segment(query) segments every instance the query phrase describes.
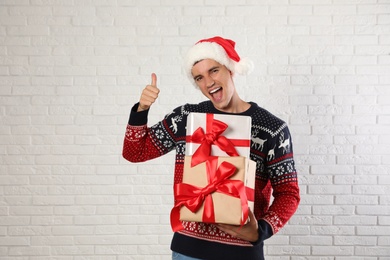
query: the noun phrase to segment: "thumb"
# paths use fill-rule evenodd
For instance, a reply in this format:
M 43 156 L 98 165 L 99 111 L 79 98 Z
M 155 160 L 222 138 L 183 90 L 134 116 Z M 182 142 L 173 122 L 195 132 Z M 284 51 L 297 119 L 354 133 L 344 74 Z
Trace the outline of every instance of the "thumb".
M 151 76 L 151 84 L 153 87 L 157 87 L 157 75 L 154 73 L 152 73 Z

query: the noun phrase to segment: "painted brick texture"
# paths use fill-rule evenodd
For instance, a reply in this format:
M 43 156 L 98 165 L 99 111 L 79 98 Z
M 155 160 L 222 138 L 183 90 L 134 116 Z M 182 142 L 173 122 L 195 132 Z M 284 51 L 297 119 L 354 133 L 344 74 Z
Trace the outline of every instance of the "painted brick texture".
M 266 241 L 266 260 L 390 260 L 390 12 L 390 2 L 386 0 L 281 0 L 265 1 L 243 0 L 113 0 L 0 0 L 0 259 L 62 259 L 116 259 L 171 259 L 169 245 L 172 234 L 169 223 L 169 213 L 172 206 L 173 154 L 142 164 L 130 164 L 121 157 L 122 142 L 130 108 L 138 99 L 152 72 L 157 73 L 160 96 L 150 112 L 150 125 L 180 104 L 203 101 L 203 96 L 190 83 L 182 70 L 182 58 L 188 47 L 201 38 L 219 35 L 234 39 L 239 53 L 255 61 L 255 71 L 246 78 L 236 77 L 237 88 L 242 97 L 256 102 L 288 122 L 293 137 L 302 201 L 296 214 L 278 234 Z

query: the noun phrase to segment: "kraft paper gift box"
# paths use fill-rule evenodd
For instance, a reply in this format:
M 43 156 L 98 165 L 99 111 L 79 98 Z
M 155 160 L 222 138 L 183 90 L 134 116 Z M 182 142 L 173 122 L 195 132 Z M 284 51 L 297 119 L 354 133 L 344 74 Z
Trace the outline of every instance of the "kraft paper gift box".
M 187 118 L 186 135 L 186 148 L 185 155 L 190 156 L 195 154 L 195 156 L 201 145 L 204 146 L 211 146 L 210 151 L 204 151 L 213 156 L 241 156 L 250 158 L 251 132 L 251 117 L 247 116 L 230 115 L 222 114 L 196 113 L 190 113 Z M 229 154 L 229 148 L 231 152 L 231 147 L 228 147 L 228 152 L 221 149 L 220 146 L 229 146 L 231 143 L 234 147 L 236 154 L 233 153 Z M 228 139 L 226 140 L 221 140 L 219 139 Z
M 244 202 L 247 203 L 248 209 L 253 212 L 254 202 L 254 193 L 255 179 L 256 163 L 253 161 L 245 157 L 210 157 L 208 161 L 191 167 L 191 156 L 186 156 L 184 162 L 184 174 L 182 184 L 176 184 L 179 185 L 185 185 L 184 189 L 189 185 L 205 190 L 207 190 L 207 186 L 210 186 L 210 182 L 209 178 L 216 174 L 216 172 L 226 165 L 220 166 L 227 163 L 233 166 L 233 175 L 223 182 L 226 184 L 233 182 L 237 183 L 241 182 L 244 187 L 246 197 Z M 244 219 L 242 202 L 240 198 L 221 192 L 217 190 L 209 195 L 204 195 L 212 199 L 212 208 L 206 209 L 205 204 L 207 199 L 201 203 L 201 205 L 197 211 L 193 212 L 185 206 L 180 207 L 180 220 L 200 222 L 219 223 L 238 225 L 242 225 L 246 223 L 247 219 L 247 213 L 245 219 Z M 212 210 L 213 219 L 205 219 L 204 212 L 206 210 Z M 212 169 L 207 169 L 209 167 Z

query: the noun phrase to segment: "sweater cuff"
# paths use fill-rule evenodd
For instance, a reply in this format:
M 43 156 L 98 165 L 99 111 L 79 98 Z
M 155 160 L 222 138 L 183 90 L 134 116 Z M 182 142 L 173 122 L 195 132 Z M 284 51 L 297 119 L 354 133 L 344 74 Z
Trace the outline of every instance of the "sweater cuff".
M 137 126 L 146 125 L 147 123 L 147 121 L 149 109 L 144 111 L 137 112 L 139 102 L 133 106 L 131 110 L 129 119 L 128 124 L 133 126 Z
M 259 236 L 257 241 L 252 243 L 253 245 L 257 245 L 264 242 L 264 240 L 265 240 L 271 237 L 273 234 L 271 225 L 266 221 L 262 219 L 261 218 L 258 222 L 258 236 Z

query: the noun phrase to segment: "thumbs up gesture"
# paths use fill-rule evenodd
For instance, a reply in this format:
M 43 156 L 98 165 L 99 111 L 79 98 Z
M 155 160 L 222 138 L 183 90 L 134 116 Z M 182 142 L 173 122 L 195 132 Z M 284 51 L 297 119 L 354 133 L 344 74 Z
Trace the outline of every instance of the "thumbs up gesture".
M 137 110 L 138 112 L 143 111 L 149 109 L 152 104 L 154 103 L 157 98 L 160 91 L 157 87 L 157 77 L 155 73 L 151 73 L 151 84 L 146 86 L 142 92 L 141 95 L 139 102 L 139 105 Z

